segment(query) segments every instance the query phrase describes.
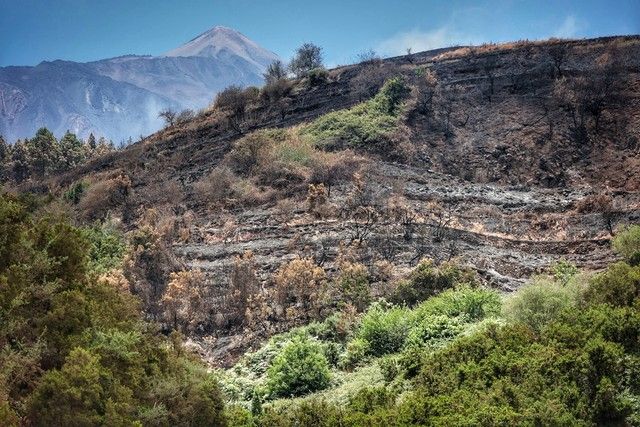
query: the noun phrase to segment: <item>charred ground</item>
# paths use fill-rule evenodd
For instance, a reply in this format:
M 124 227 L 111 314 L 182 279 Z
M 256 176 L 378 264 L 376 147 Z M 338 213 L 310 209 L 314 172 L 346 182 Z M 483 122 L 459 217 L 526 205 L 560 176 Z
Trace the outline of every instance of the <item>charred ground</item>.
M 216 363 L 228 363 L 247 346 L 272 333 L 306 321 L 305 316 L 285 315 L 286 307 L 254 303 L 278 288 L 274 276 L 281 266 L 297 258 L 310 260 L 331 278 L 345 261 L 365 265 L 373 279 L 372 294 L 386 295 L 388 278 L 399 277 L 424 257 L 443 262 L 454 258 L 478 271 L 487 283 L 508 291 L 561 258 L 588 269 L 600 269 L 614 259 L 608 242 L 616 226 L 640 220 L 640 38 L 615 37 L 591 40 L 530 42 L 445 49 L 336 68 L 313 78 L 282 82 L 265 88 L 240 91 L 232 101 L 207 110 L 190 121 L 171 126 L 119 152 L 112 153 L 64 175 L 29 187 L 61 194 L 82 182 L 88 185 L 74 211 L 82 222 L 116 217 L 138 242 L 140 250 L 130 258 L 129 280 L 153 317 L 157 316 L 171 272 L 202 270 L 207 304 L 200 307 L 195 336 L 216 336 L 205 345 L 207 356 Z M 304 135 L 327 135 L 317 130 L 335 115 L 376 99 L 384 83 L 399 76 L 406 90 L 391 129 L 378 139 L 320 138 L 309 146 Z M 245 314 L 260 307 L 273 310 L 258 324 Z

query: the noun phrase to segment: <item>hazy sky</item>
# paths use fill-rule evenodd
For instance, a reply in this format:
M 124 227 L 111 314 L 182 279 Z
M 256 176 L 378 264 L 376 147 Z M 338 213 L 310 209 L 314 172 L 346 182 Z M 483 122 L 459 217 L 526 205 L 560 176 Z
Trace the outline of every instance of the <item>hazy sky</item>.
M 401 54 L 409 47 L 416 51 L 456 44 L 547 38 L 552 36 L 581 38 L 607 35 L 640 33 L 640 0 L 539 0 L 535 1 L 501 0 L 484 1 L 372 0 L 355 1 L 347 0 L 218 0 L 0 0 L 0 65 L 34 65 L 44 60 L 60 59 L 86 61 L 128 54 L 162 54 L 216 25 L 225 25 L 236 29 L 286 59 L 298 45 L 309 40 L 323 46 L 328 66 L 351 62 L 359 52 L 372 48 L 383 55 Z

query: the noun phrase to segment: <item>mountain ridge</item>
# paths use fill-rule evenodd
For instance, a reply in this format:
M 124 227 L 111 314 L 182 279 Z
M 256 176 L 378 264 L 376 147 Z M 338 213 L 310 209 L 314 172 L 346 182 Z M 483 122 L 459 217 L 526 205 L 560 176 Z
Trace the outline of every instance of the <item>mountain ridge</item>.
M 207 40 L 208 45 L 218 49 L 214 55 L 160 56 L 130 54 L 83 63 L 65 60 L 43 61 L 35 66 L 16 66 L 0 67 L 0 134 L 12 142 L 20 138 L 31 137 L 40 126 L 49 127 L 57 136 L 69 130 L 85 138 L 91 133 L 118 141 L 149 134 L 161 127 L 163 122 L 156 115 L 163 109 L 199 109 L 206 106 L 219 91 L 232 84 L 244 86 L 261 84 L 264 68 L 277 56 L 234 30 L 226 28 L 222 36 L 219 27 L 214 27 L 194 39 L 210 33 L 216 33 L 215 40 Z M 94 105 L 88 101 L 94 95 L 101 99 L 100 105 Z M 61 76 L 78 76 L 75 81 Z M 82 70 L 82 77 L 77 75 L 78 70 Z M 182 49 L 188 42 L 175 49 Z

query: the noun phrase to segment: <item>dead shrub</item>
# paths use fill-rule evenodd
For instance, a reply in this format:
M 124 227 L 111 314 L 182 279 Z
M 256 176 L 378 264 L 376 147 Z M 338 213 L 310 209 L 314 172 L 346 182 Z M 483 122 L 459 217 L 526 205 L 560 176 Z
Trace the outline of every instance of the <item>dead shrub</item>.
M 150 204 L 165 204 L 178 205 L 184 200 L 185 196 L 182 186 L 175 180 L 166 179 L 159 182 L 149 184 L 141 194 L 144 198 L 144 201 Z
M 351 88 L 357 95 L 360 100 L 368 99 L 375 95 L 389 78 L 393 77 L 394 73 L 392 67 L 377 59 L 373 59 L 362 64 L 358 74 L 350 81 Z
M 208 174 L 198 180 L 194 185 L 194 189 L 197 195 L 199 201 L 207 205 L 224 205 L 226 200 L 232 196 L 232 185 L 237 178 L 229 168 L 222 166 L 218 166 Z
M 289 96 L 293 88 L 293 82 L 285 78 L 281 78 L 273 81 L 267 84 L 262 87 L 260 95 L 264 102 L 268 104 L 272 105 L 284 98 Z
M 576 213 L 596 213 L 601 215 L 605 228 L 613 236 L 615 225 L 615 221 L 618 215 L 618 209 L 616 209 L 615 201 L 611 195 L 604 193 L 598 193 L 600 194 L 590 195 L 578 201 L 575 206 Z
M 231 151 L 225 156 L 225 160 L 235 172 L 243 176 L 249 176 L 263 159 L 267 150 L 269 150 L 275 141 L 285 139 L 284 131 L 280 130 L 264 130 L 253 132 L 236 141 Z
M 325 205 L 327 201 L 327 192 L 324 184 L 320 183 L 321 184 L 309 184 L 308 188 L 307 197 L 307 211 L 317 217 L 318 217 L 318 209 Z
M 274 277 L 275 291 L 278 304 L 285 313 L 285 317 L 289 320 L 307 320 L 313 318 L 319 318 L 322 309 L 326 304 L 326 275 L 323 269 L 315 264 L 312 259 L 306 258 L 293 259 L 279 268 Z
M 204 320 L 206 311 L 204 307 L 203 291 L 205 279 L 204 274 L 198 270 L 191 271 L 182 271 L 171 273 L 169 282 L 161 300 L 161 307 L 163 316 L 165 321 L 170 324 L 173 330 L 180 330 L 185 333 L 192 331 Z
M 613 209 L 613 197 L 608 194 L 604 193 L 600 193 L 598 194 L 590 195 L 583 198 L 576 202 L 575 209 L 577 213 L 599 213 L 604 211 Z
M 161 214 L 158 210 L 150 209 L 143 213 L 134 230 L 127 235 L 131 247 L 125 257 L 123 264 L 123 274 L 129 282 L 131 291 L 141 299 L 144 309 L 153 317 L 159 314 L 158 303 L 164 291 L 165 286 L 169 279 L 170 274 L 180 269 L 180 265 L 170 246 L 174 237 L 175 225 L 175 217 L 167 214 Z
M 250 105 L 256 101 L 259 95 L 259 91 L 256 87 L 251 87 L 244 89 L 236 85 L 232 85 L 217 94 L 213 106 L 215 109 L 226 112 L 229 126 L 238 133 L 242 133 L 242 125 L 246 118 L 246 114 Z
M 258 293 L 250 295 L 247 300 L 247 308 L 245 314 L 245 322 L 247 330 L 264 334 L 265 335 L 271 335 L 275 333 L 276 329 L 271 321 L 271 320 L 275 318 L 275 312 L 271 303 L 273 300 L 272 295 L 267 291 L 263 291 Z
M 249 206 L 255 206 L 267 203 L 275 199 L 276 195 L 276 191 L 271 188 L 260 187 L 256 185 L 249 179 L 237 179 L 232 185 L 231 189 L 233 196 L 232 203 Z
M 118 175 L 114 177 L 90 184 L 84 195 L 80 200 L 78 204 L 78 208 L 84 218 L 90 220 L 94 220 L 103 218 L 110 212 L 121 212 L 127 202 L 131 192 L 131 181 L 129 177 L 125 175 Z
M 229 315 L 225 322 L 229 325 L 232 326 L 244 323 L 250 297 L 258 292 L 260 288 L 260 282 L 257 276 L 255 262 L 252 251 L 247 251 L 241 256 L 236 256 L 230 277 L 229 288 L 229 292 L 224 308 L 229 311 Z
M 275 215 L 280 222 L 287 223 L 293 219 L 298 208 L 298 203 L 294 200 L 290 198 L 285 198 L 278 201 L 275 207 Z
M 332 187 L 342 182 L 350 180 L 356 172 L 364 160 L 349 149 L 341 152 L 331 153 L 326 153 L 317 157 L 311 166 L 311 170 L 309 178 L 309 182 L 313 184 L 324 184 L 327 191 L 327 197 L 331 197 L 331 191 Z
M 130 284 L 126 277 L 121 269 L 114 269 L 103 274 L 98 278 L 98 282 L 105 285 L 110 286 L 126 294 L 130 294 Z

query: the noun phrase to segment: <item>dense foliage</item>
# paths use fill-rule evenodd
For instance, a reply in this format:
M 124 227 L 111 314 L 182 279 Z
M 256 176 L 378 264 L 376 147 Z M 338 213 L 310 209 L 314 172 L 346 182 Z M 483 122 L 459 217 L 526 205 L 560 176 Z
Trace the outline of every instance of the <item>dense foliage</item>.
M 563 262 L 552 266 L 550 275 L 538 277 L 516 293 L 506 297 L 479 287 L 469 272 L 452 270 L 451 266 L 434 266 L 425 262 L 409 275 L 407 282 L 439 283 L 438 278 L 450 278 L 439 292 L 410 308 L 380 301 L 373 304 L 360 316 L 352 317 L 346 310 L 330 318 L 272 339 L 270 343 L 234 368 L 249 381 L 242 384 L 227 373 L 225 388 L 246 387 L 245 398 L 237 394 L 228 414 L 231 425 L 301 425 L 305 426 L 414 425 L 640 425 L 640 267 L 629 263 L 640 248 L 636 237 L 637 227 L 631 227 L 616 236 L 614 247 L 626 260 L 611 265 L 603 272 L 590 276 Z M 262 390 L 263 377 L 275 360 L 282 360 L 283 349 L 298 341 L 301 335 L 320 343 L 317 348 L 329 362 L 332 379 L 327 389 L 298 399 L 282 399 L 262 404 L 259 411 L 249 412 L 249 390 Z
M 306 338 L 297 338 L 284 346 L 281 352 L 274 360 L 267 373 L 268 380 L 267 389 L 272 396 L 296 396 L 323 389 L 329 384 L 330 377 L 328 363 L 319 345 Z
M 0 425 L 134 425 L 223 425 L 222 400 L 214 379 L 197 363 L 182 355 L 179 342 L 169 343 L 156 334 L 151 326 L 141 320 L 138 301 L 130 294 L 97 276 L 118 264 L 122 257 L 123 245 L 117 233 L 105 226 L 80 229 L 73 227 L 63 218 L 32 209 L 16 198 L 4 194 L 0 199 Z

